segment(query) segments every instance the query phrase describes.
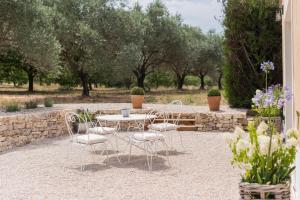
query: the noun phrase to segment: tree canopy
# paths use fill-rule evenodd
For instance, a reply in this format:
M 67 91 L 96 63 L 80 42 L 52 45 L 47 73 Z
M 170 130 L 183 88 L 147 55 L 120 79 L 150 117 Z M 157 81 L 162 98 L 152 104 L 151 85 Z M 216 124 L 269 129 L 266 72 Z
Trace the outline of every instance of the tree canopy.
M 151 86 L 158 87 L 159 84 L 168 85 L 175 79 L 178 89 L 182 89 L 185 77 L 193 73 L 201 78 L 216 72 L 216 67 L 220 65 L 220 51 L 222 44 L 215 39 L 222 36 L 214 32 L 203 33 L 200 28 L 190 26 L 183 23 L 180 15 L 172 15 L 161 1 L 156 0 L 149 4 L 147 8 L 143 8 L 138 4 L 129 9 L 122 1 L 104 0 L 22 0 L 18 1 L 2 0 L 0 7 L 0 81 L 14 82 L 14 85 L 29 83 L 28 91 L 33 91 L 33 82 L 37 77 L 41 80 L 46 80 L 70 87 L 78 84 L 82 86 L 82 96 L 89 96 L 92 85 L 103 84 L 109 86 L 124 86 L 129 87 L 133 84 L 145 88 L 145 81 L 149 82 Z

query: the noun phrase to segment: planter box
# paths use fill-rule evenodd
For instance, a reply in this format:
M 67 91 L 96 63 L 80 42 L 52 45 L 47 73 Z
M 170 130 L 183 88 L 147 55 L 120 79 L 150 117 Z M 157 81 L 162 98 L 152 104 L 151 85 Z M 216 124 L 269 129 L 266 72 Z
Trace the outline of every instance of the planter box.
M 272 185 L 263 185 L 255 183 L 240 183 L 239 187 L 241 200 L 263 199 L 274 200 L 290 200 L 290 184 L 288 183 L 284 184 Z

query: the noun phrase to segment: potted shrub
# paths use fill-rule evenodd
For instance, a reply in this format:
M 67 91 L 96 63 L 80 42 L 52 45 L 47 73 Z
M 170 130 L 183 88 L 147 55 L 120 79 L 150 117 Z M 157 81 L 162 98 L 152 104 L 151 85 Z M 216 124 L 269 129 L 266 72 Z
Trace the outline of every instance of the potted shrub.
M 78 119 L 77 120 L 74 128 L 76 129 L 74 130 L 78 130 L 79 133 L 85 133 L 87 130 L 87 125 L 85 123 L 87 122 L 89 128 L 90 124 L 94 119 L 94 117 L 92 113 L 88 111 L 83 111 L 79 110 L 78 113 L 78 114 L 80 118 Z
M 265 89 L 264 91 L 260 90 L 256 90 L 256 93 L 252 99 L 252 110 L 257 113 L 258 119 L 257 117 L 257 121 L 261 122 L 262 121 L 266 121 L 264 122 L 271 120 L 275 125 L 276 130 L 280 132 L 282 128 L 283 107 L 286 101 L 289 101 L 292 97 L 292 95 L 290 91 L 287 87 L 283 88 L 279 85 L 280 84 L 268 86 L 268 76 L 271 71 L 275 69 L 275 67 L 273 63 L 269 61 L 265 62 L 263 62 L 260 67 L 263 72 L 264 74 L 265 72 Z
M 216 89 L 211 89 L 210 91 L 209 89 L 208 96 L 208 102 L 210 111 L 219 111 L 220 107 L 221 95 L 220 91 Z
M 272 62 L 263 62 L 261 68 L 266 74 L 266 92 L 257 90 L 255 97 L 252 100 L 254 104 L 254 109 L 257 113 L 257 119 L 248 123 L 248 128 L 247 132 L 238 127 L 235 130 L 233 134 L 229 133 L 225 134 L 225 139 L 229 146 L 233 155 L 232 164 L 238 168 L 242 169 L 241 182 L 239 186 L 241 199 L 276 199 L 274 200 L 290 199 L 290 187 L 291 175 L 295 169 L 294 161 L 296 157 L 299 134 L 297 130 L 290 129 L 284 135 L 276 127 L 276 123 L 273 119 L 274 116 L 278 116 L 281 112 L 283 105 L 291 98 L 291 94 L 285 89 L 283 90 L 277 86 L 267 87 L 267 77 L 270 70 L 274 70 L 274 66 Z M 254 123 L 258 121 L 258 124 Z
M 144 99 L 145 92 L 143 88 L 137 87 L 133 87 L 131 90 L 131 99 L 132 105 L 134 109 L 138 109 L 142 108 L 142 106 Z
M 241 199 L 290 199 L 290 185 L 291 175 L 295 168 L 294 163 L 297 150 L 297 146 L 299 134 L 296 130 L 288 130 L 286 133 L 286 141 L 284 141 L 283 135 L 276 131 L 272 122 L 268 124 L 262 121 L 256 129 L 254 122 L 249 122 L 248 127 L 248 133 L 238 127 L 235 129 L 234 133 L 229 133 L 225 134 L 225 139 L 229 146 L 233 155 L 232 164 L 242 170 L 241 178 L 242 177 L 239 187 Z

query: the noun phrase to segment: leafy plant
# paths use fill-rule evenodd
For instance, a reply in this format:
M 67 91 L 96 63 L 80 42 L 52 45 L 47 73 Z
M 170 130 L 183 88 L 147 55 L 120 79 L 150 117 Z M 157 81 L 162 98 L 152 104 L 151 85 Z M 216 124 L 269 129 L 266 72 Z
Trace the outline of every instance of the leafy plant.
M 283 141 L 282 134 L 274 132 L 273 124 L 267 124 L 263 122 L 256 128 L 253 121 L 248 126 L 248 133 L 237 127 L 234 133 L 226 133 L 225 138 L 233 154 L 233 159 L 232 164 L 242 169 L 243 170 L 242 177 L 242 182 L 243 182 L 274 185 L 284 183 L 290 180 L 291 174 L 295 168 L 293 165 L 295 160 L 297 141 L 299 134 L 297 131 L 292 129 L 287 131 L 287 139 L 285 143 Z
M 77 123 L 80 123 L 91 122 L 95 120 L 94 116 L 89 110 L 85 110 L 81 111 L 83 110 L 78 110 L 77 112 L 79 116 L 79 119 L 77 119 Z
M 29 102 L 25 102 L 25 108 L 28 109 L 34 109 L 38 107 L 38 103 L 35 101 L 27 101 Z
M 221 94 L 219 90 L 217 89 L 211 89 L 210 91 L 209 89 L 208 96 L 221 96 Z
M 268 61 L 262 63 L 260 68 L 265 74 L 265 92 L 264 92 L 260 90 L 256 90 L 256 94 L 255 95 L 252 99 L 252 110 L 259 114 L 260 116 L 265 117 L 277 117 L 281 115 L 282 113 L 282 109 L 284 105 L 284 103 L 290 100 L 292 96 L 288 88 L 282 89 L 280 85 L 273 85 L 269 87 L 268 86 L 268 75 L 270 71 L 275 69 L 273 62 Z
M 5 111 L 8 112 L 16 112 L 21 110 L 20 105 L 16 102 L 12 102 L 5 105 Z
M 44 101 L 44 106 L 47 107 L 53 107 L 54 101 L 53 103 L 53 99 L 49 98 L 45 98 Z
M 145 92 L 143 88 L 139 87 L 133 87 L 130 92 L 132 96 L 133 95 L 145 95 Z
M 265 117 L 277 117 L 281 116 L 282 112 L 282 109 L 285 102 L 290 100 L 291 96 L 290 92 L 287 88 L 283 89 L 282 89 L 280 85 L 276 85 L 274 86 L 270 86 L 267 90 L 266 92 L 260 91 L 262 90 L 257 90 L 255 95 L 252 99 L 253 104 L 252 106 L 252 110 L 259 114 L 260 116 Z

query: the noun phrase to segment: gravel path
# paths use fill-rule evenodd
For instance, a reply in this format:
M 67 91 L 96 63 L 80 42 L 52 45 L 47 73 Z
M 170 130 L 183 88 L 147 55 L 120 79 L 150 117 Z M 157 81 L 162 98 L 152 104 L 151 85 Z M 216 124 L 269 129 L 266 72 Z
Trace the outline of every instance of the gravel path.
M 132 161 L 127 163 L 127 146 L 125 142 L 120 145 L 122 164 L 117 162 L 114 152 L 110 151 L 110 160 L 106 166 L 107 159 L 103 157 L 94 163 L 92 153 L 70 145 L 68 137 L 48 139 L 0 154 L 0 190 L 1 200 L 51 199 L 72 200 L 117 200 L 121 199 L 146 200 L 197 200 L 233 200 L 238 199 L 238 192 L 239 172 L 230 166 L 230 154 L 223 139 L 222 133 L 207 133 L 183 132 L 184 143 L 186 147 L 184 152 L 179 143 L 178 137 L 173 142 L 178 151 L 171 152 L 170 159 L 172 166 L 168 166 L 164 156 L 155 157 L 152 173 L 148 171 L 145 158 L 140 150 L 134 148 Z M 85 164 L 86 171 L 80 171 L 80 164 Z

